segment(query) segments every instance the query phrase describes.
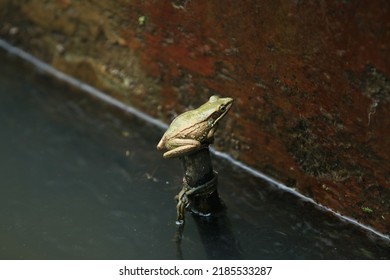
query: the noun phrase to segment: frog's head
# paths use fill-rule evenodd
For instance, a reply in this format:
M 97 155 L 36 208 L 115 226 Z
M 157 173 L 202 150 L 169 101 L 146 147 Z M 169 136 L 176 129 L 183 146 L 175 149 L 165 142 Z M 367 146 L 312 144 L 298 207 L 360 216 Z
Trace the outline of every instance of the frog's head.
M 216 95 L 214 95 L 210 97 L 208 102 L 201 106 L 201 110 L 206 116 L 208 120 L 212 125 L 212 126 L 216 125 L 219 121 L 221 119 L 225 116 L 230 109 L 233 103 L 233 99 L 228 97 L 224 98 L 222 98 Z

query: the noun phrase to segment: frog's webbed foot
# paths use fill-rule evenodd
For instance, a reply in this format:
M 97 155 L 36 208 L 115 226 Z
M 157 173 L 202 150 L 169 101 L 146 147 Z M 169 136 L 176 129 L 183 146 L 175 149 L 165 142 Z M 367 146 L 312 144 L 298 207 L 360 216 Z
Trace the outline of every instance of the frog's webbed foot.
M 214 142 L 214 136 L 211 137 L 206 139 L 204 143 L 205 143 L 205 145 L 213 144 Z

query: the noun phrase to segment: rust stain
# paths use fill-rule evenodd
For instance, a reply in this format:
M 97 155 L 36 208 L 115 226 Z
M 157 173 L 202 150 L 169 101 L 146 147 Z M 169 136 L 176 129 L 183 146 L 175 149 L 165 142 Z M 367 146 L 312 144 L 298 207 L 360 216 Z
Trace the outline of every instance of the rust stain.
M 225 1 L 223 5 L 214 0 L 205 2 L 187 1 L 179 9 L 169 1 L 137 1 L 138 14 L 146 15 L 148 21 L 145 27 L 127 37 L 130 43 L 138 42 L 143 64 L 152 76 L 160 77 L 165 101 L 171 109 L 180 109 L 180 102 L 191 104 L 203 100 L 211 90 L 237 99 L 234 110 L 238 116 L 221 136 L 231 140 L 220 142 L 220 147 L 228 151 L 240 160 L 271 175 L 340 213 L 351 216 L 384 232 L 390 233 L 390 192 L 389 139 L 384 135 L 390 135 L 389 113 L 389 74 L 390 4 L 385 1 L 357 2 L 343 1 L 314 2 L 310 1 Z M 368 215 L 361 210 L 363 205 L 368 205 L 375 215 Z M 131 16 L 136 17 L 133 10 Z

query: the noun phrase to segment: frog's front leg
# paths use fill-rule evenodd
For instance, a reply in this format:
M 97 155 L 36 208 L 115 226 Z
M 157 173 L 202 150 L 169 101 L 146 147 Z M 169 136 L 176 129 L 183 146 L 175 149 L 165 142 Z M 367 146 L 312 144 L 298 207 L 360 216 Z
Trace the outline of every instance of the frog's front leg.
M 170 150 L 164 153 L 163 156 L 165 158 L 178 157 L 183 156 L 193 151 L 195 151 L 199 149 L 202 145 L 199 141 L 192 139 L 185 139 L 178 138 L 170 140 L 168 145 L 170 149 Z
M 212 144 L 214 141 L 214 134 L 217 128 L 217 125 L 216 125 L 210 129 L 207 135 L 206 139 L 209 144 Z

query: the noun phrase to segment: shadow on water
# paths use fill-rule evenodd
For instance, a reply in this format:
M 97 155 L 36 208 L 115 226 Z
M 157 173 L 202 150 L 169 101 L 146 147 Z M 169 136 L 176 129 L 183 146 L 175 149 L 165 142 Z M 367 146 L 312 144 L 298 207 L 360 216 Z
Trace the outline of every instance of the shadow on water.
M 220 213 L 211 217 L 193 216 L 206 253 L 209 259 L 242 259 L 243 257 L 240 248 L 240 246 L 234 235 L 234 233 L 227 215 L 225 210 Z
M 2 178 L 0 185 L 0 259 L 176 259 L 175 229 L 175 202 L 173 198 L 181 186 L 182 169 L 179 160 L 164 160 L 154 147 L 163 132 L 132 116 L 121 113 L 37 71 L 0 51 L 0 125 L 1 129 L 0 146 L 0 167 Z M 188 259 L 388 259 L 390 255 L 390 243 L 341 220 L 294 196 L 276 188 L 266 181 L 249 175 L 226 161 L 214 157 L 213 164 L 219 175 L 219 192 L 226 206 L 226 210 L 214 217 L 188 217 L 181 243 L 182 257 Z

